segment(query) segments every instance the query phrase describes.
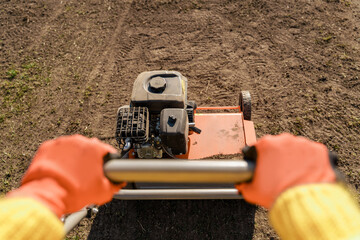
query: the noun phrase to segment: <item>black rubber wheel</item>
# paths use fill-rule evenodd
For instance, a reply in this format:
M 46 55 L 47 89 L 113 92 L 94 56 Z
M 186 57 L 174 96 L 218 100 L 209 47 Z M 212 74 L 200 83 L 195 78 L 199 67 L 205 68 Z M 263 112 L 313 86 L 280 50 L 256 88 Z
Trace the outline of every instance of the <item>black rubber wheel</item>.
M 251 120 L 251 96 L 249 91 L 241 91 L 239 99 L 239 105 L 244 117 L 244 120 Z

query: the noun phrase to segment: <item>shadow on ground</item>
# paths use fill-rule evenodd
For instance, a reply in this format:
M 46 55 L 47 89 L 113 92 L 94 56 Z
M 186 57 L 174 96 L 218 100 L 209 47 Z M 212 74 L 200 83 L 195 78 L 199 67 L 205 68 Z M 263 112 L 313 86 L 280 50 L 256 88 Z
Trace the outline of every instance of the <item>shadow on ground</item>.
M 256 207 L 248 204 L 241 200 L 198 200 L 188 201 L 184 200 L 162 201 L 128 201 L 114 200 L 106 205 L 102 206 L 93 223 L 88 239 L 252 239 L 254 231 L 254 220 Z

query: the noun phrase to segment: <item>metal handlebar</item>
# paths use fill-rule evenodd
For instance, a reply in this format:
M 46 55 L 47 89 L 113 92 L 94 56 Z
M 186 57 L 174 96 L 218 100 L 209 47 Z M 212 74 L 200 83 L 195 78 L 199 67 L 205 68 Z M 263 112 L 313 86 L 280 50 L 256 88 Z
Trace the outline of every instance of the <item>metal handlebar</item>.
M 77 212 L 71 214 L 64 219 L 64 229 L 66 234 L 70 232 L 75 226 L 77 226 L 80 221 L 87 216 L 87 211 L 88 211 L 85 207 Z
M 243 199 L 242 195 L 239 194 L 237 188 L 221 188 L 217 189 L 135 189 L 123 189 L 113 196 L 114 199 L 127 200 L 178 200 L 213 199 Z
M 239 160 L 187 160 L 161 159 L 157 160 L 151 159 L 114 159 L 107 162 L 104 166 L 105 175 L 113 182 L 157 182 L 180 183 L 238 183 L 251 180 L 255 166 L 254 162 Z

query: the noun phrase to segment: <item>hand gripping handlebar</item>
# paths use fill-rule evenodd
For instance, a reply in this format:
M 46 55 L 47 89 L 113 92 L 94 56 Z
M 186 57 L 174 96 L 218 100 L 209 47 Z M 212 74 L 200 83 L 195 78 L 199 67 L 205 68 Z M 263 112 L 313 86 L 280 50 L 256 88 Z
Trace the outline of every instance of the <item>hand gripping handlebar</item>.
M 127 182 L 177 183 L 229 183 L 233 184 L 250 181 L 253 175 L 255 164 L 253 161 L 239 160 L 192 160 L 170 159 L 122 159 L 119 154 L 108 154 L 104 159 L 104 173 L 107 178 L 114 183 Z M 186 189 L 182 188 L 176 189 L 123 189 L 114 195 L 114 199 L 131 200 L 183 199 L 242 199 L 236 188 L 197 188 Z M 67 217 L 64 222 L 67 233 L 86 215 L 86 209 L 84 209 Z

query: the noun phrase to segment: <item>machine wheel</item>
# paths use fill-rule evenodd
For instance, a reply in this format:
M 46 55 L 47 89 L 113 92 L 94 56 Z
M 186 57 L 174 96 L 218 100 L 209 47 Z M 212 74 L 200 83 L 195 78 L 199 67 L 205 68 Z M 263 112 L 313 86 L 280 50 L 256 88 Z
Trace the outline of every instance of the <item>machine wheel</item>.
M 240 108 L 243 113 L 244 120 L 251 120 L 251 96 L 249 91 L 241 91 L 239 99 L 239 104 Z

